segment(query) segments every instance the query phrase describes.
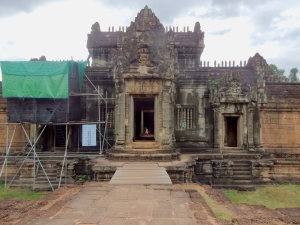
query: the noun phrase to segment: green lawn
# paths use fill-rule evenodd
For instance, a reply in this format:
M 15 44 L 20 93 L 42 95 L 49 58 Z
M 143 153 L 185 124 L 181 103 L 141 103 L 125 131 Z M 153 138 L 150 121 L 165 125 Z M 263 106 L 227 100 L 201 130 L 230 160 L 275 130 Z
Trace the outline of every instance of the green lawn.
M 300 207 L 300 186 L 298 185 L 286 184 L 288 185 L 278 185 L 274 186 L 258 187 L 256 191 L 252 192 L 240 192 L 233 190 L 223 190 L 224 194 L 234 203 L 244 203 L 252 205 L 263 205 L 270 209 L 281 208 L 291 208 Z
M 51 192 L 39 192 L 33 191 L 29 188 L 13 189 L 5 189 L 4 186 L 3 181 L 0 181 L 0 200 L 6 199 L 9 198 L 19 198 L 27 200 L 36 200 L 44 197 L 50 193 Z

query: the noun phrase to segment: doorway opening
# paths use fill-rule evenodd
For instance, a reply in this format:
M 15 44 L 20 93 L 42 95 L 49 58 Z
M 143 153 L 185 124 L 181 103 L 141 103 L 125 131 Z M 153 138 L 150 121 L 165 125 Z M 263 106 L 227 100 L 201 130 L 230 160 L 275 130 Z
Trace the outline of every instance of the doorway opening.
M 237 140 L 238 136 L 238 128 L 237 130 L 238 122 L 238 117 L 224 117 L 225 127 L 224 144 L 225 147 L 238 147 L 237 144 L 238 144 Z
M 154 100 L 154 96 L 149 96 L 146 95 L 142 96 L 134 97 L 134 140 L 154 140 L 155 135 L 155 131 Z

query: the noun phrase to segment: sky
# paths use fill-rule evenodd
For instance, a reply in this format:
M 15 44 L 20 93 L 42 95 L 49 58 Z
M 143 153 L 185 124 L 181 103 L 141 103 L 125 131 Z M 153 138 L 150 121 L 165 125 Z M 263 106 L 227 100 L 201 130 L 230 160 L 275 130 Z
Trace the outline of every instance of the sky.
M 178 26 L 179 30 L 183 31 L 183 26 L 193 30 L 195 23 L 199 21 L 202 29 L 205 33 L 205 48 L 201 57 L 202 61 L 209 61 L 211 66 L 216 59 L 217 63 L 224 61 L 233 61 L 238 62 L 247 60 L 257 52 L 265 58 L 269 64 L 274 64 L 281 69 L 285 69 L 285 76 L 289 75 L 290 69 L 297 67 L 300 71 L 300 1 L 292 0 L 181 0 L 119 0 L 0 0 L 0 61 L 25 61 L 45 55 L 48 60 L 86 60 L 88 55 L 86 45 L 88 32 L 90 34 L 92 23 L 99 22 L 102 31 L 108 31 L 108 27 L 114 26 L 115 30 L 122 26 L 129 26 L 141 9 L 148 5 L 159 19 L 164 26 Z

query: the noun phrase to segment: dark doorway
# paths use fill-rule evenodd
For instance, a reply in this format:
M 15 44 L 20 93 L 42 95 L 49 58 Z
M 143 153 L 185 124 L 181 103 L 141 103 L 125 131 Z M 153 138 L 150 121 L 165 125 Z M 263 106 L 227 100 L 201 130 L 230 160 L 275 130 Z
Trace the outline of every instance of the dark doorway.
M 139 96 L 134 98 L 134 140 L 154 140 L 154 126 L 155 122 L 154 117 L 154 98 L 153 96 L 149 97 L 146 95 L 144 96 Z M 147 127 L 148 133 L 149 134 L 145 134 L 145 130 Z
M 237 147 L 237 125 L 238 117 L 225 117 L 225 138 L 224 143 L 225 147 Z

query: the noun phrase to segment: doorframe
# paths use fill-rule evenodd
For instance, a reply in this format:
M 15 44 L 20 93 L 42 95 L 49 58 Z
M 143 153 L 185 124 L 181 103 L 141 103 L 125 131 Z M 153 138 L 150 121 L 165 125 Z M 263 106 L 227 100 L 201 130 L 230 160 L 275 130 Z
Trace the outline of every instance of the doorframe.
M 234 148 L 241 149 L 243 144 L 243 115 L 241 114 L 223 114 L 222 125 L 222 136 L 220 142 L 221 142 L 220 145 L 222 148 Z M 227 120 L 225 123 L 225 121 L 226 117 L 236 117 L 237 119 L 237 147 L 233 147 L 225 146 L 224 141 L 225 143 L 226 125 Z
M 144 94 L 129 94 L 129 114 L 128 125 L 129 129 L 128 133 L 129 141 L 127 142 L 131 143 L 135 141 L 134 139 L 135 137 L 135 124 L 136 122 L 134 118 L 135 105 L 134 100 L 137 96 L 143 95 L 152 96 L 154 100 L 154 110 L 153 108 L 154 114 L 154 141 L 157 142 L 159 137 L 158 134 L 159 117 L 158 108 L 159 110 L 158 103 L 158 94 L 146 94 L 142 93 Z

